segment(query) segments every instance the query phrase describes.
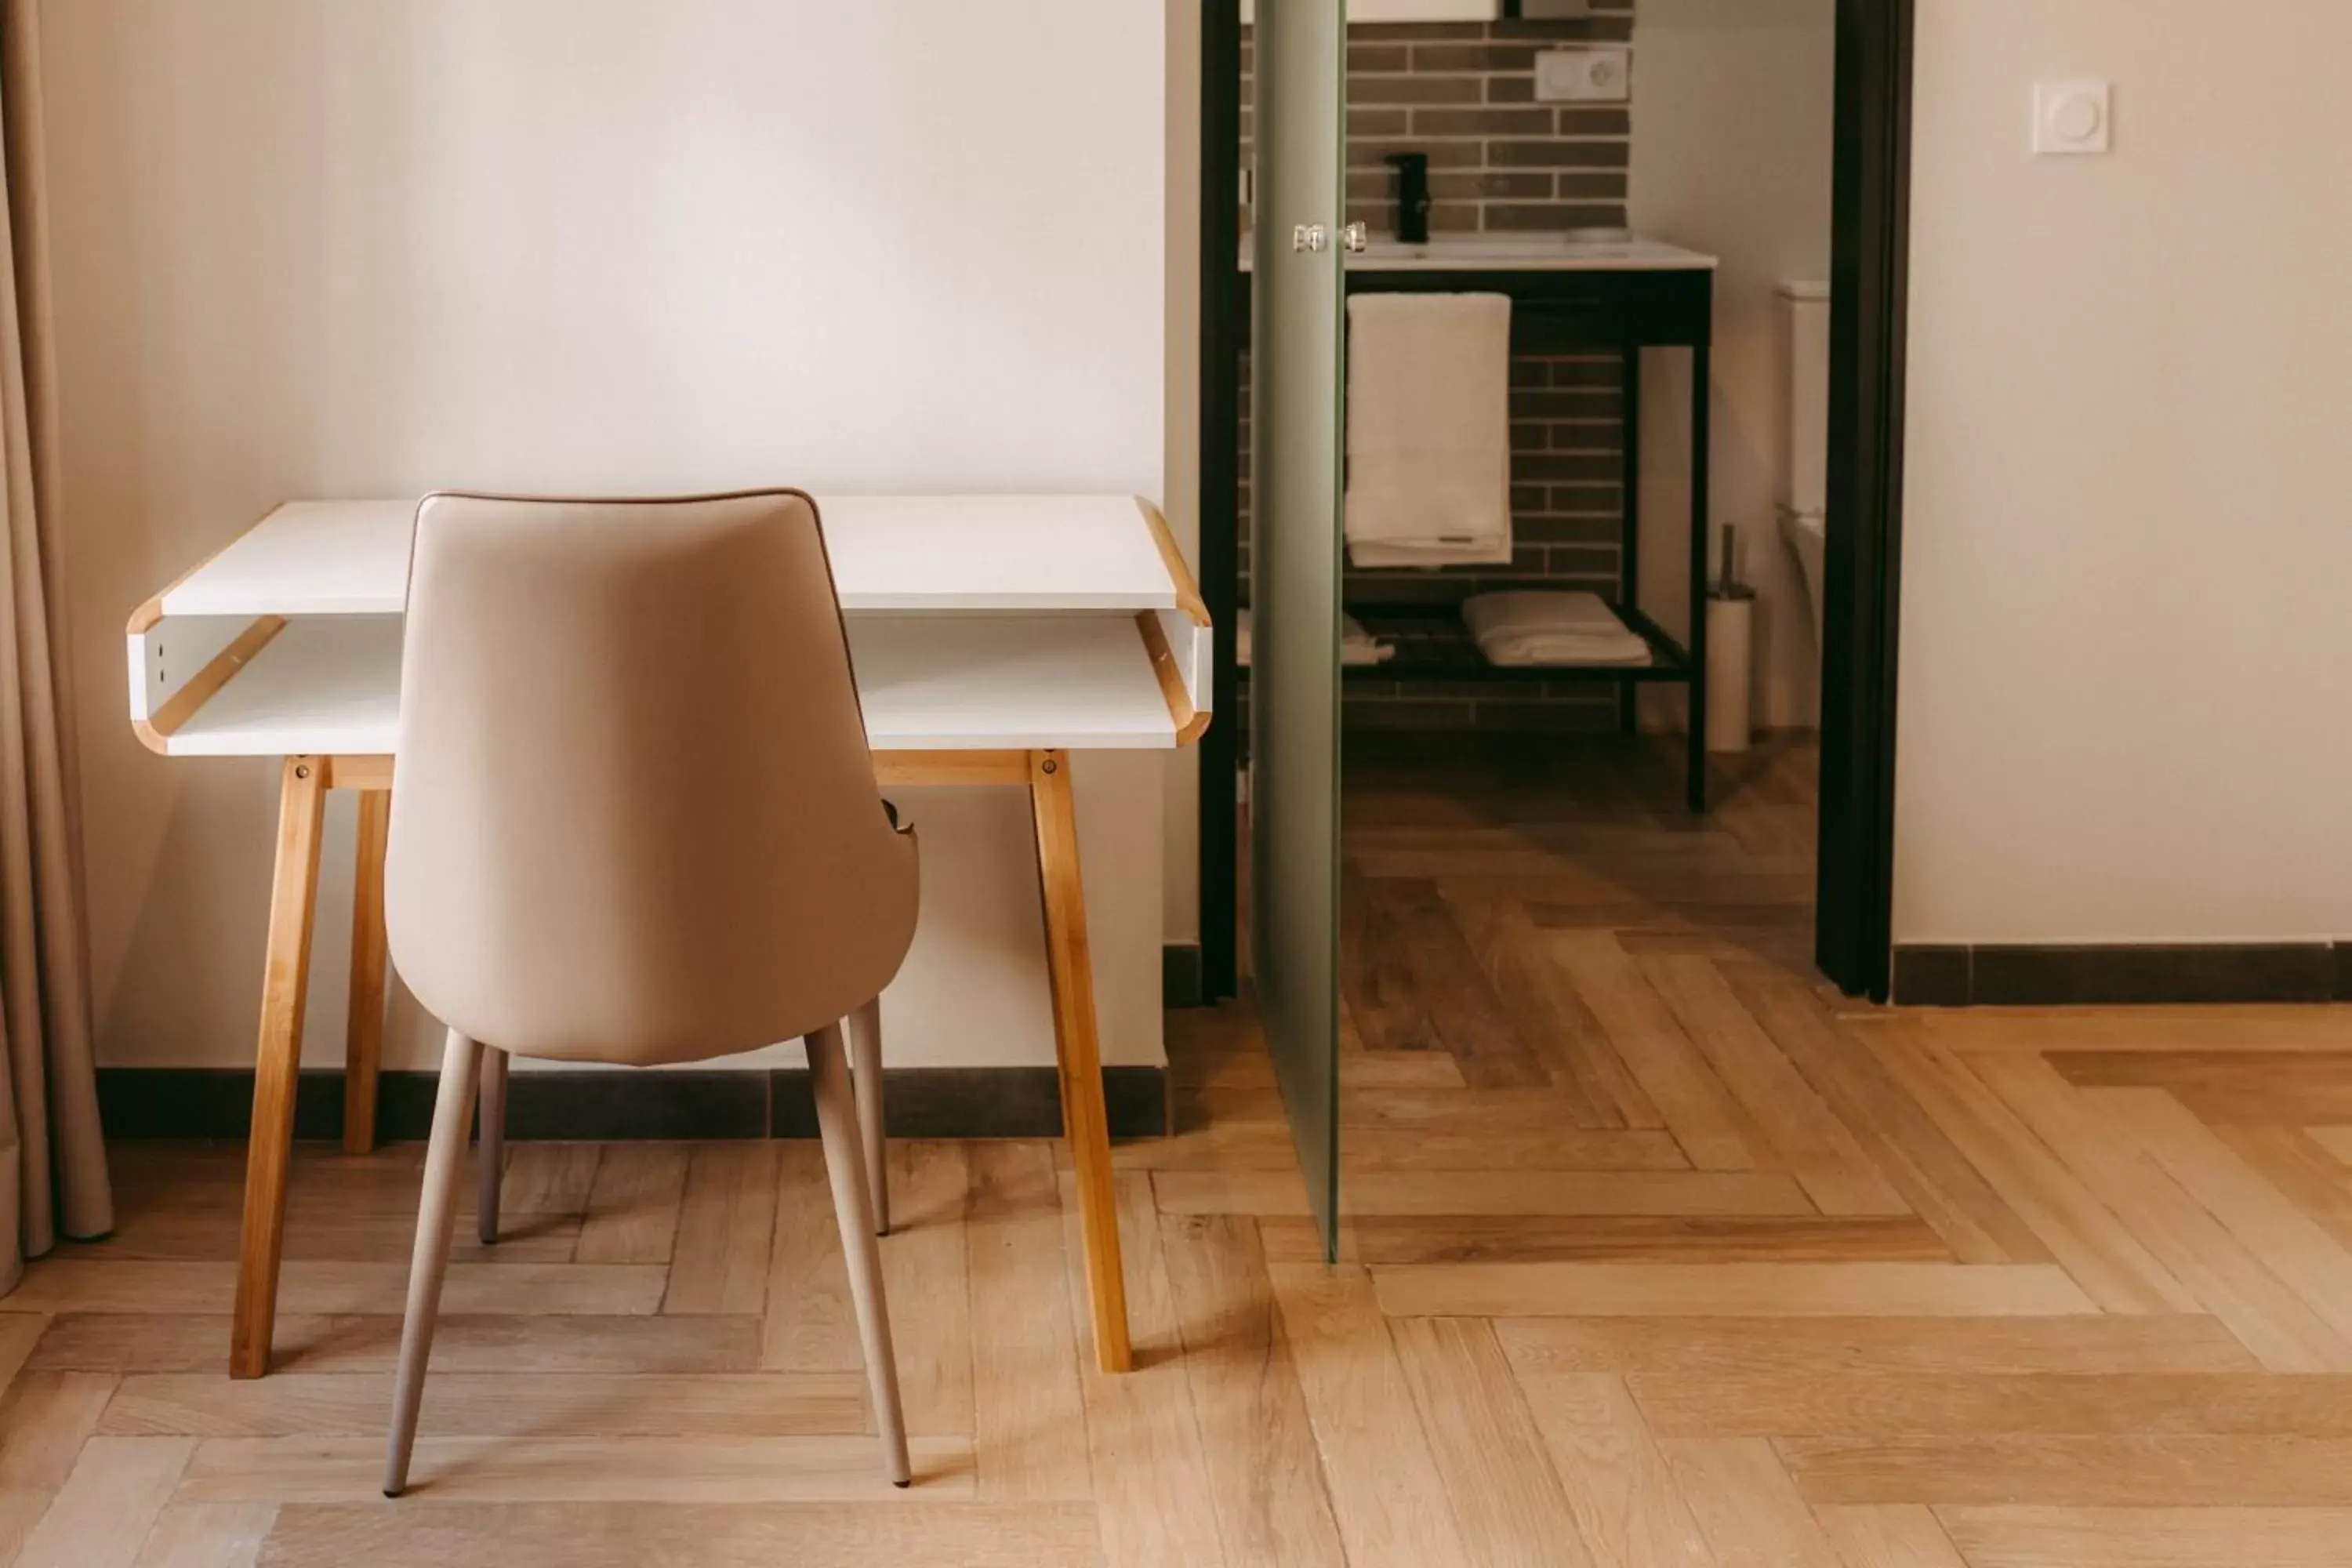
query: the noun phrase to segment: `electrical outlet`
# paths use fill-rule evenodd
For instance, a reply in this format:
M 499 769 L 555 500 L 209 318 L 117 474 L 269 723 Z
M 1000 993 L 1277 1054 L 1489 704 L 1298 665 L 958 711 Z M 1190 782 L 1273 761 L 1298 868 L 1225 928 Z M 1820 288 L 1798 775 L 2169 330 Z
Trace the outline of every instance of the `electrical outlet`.
M 1549 49 L 1537 54 L 1534 95 L 1538 101 L 1567 102 L 1624 102 L 1630 99 L 1631 53 L 1623 48 Z
M 2042 156 L 2074 156 L 2107 154 L 2112 149 L 2112 88 L 2103 80 L 2038 83 L 2035 93 L 2034 152 Z

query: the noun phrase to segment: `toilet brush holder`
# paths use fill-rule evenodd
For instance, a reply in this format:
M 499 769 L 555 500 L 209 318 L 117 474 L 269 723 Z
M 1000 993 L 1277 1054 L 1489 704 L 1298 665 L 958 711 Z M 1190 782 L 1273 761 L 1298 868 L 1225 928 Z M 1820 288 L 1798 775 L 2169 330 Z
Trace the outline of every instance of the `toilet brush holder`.
M 1704 715 L 1706 749 L 1712 753 L 1732 753 L 1745 752 L 1751 744 L 1753 657 L 1757 597 L 1752 588 L 1736 580 L 1736 536 L 1731 527 L 1725 527 L 1721 574 L 1709 592 L 1706 606 L 1706 698 Z

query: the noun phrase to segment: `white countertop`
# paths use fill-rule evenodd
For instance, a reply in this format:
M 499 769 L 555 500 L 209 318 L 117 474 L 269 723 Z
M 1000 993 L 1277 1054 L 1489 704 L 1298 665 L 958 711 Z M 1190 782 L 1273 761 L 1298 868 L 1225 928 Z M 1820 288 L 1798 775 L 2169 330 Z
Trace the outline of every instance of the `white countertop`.
M 1639 236 L 1626 240 L 1594 241 L 1561 235 L 1439 235 L 1424 245 L 1406 246 L 1389 237 L 1374 237 L 1364 252 L 1346 257 L 1348 270 L 1371 272 L 1452 271 L 1542 272 L 1616 272 L 1714 271 L 1718 258 Z M 1245 273 L 1254 266 L 1253 237 L 1244 236 L 1239 264 Z
M 1180 608 L 1179 589 L 1135 499 L 1123 496 L 835 496 L 817 497 L 843 609 L 852 614 L 899 611 L 1139 611 Z M 383 615 L 404 611 L 415 500 L 298 501 L 281 507 L 161 596 L 160 612 L 168 616 Z

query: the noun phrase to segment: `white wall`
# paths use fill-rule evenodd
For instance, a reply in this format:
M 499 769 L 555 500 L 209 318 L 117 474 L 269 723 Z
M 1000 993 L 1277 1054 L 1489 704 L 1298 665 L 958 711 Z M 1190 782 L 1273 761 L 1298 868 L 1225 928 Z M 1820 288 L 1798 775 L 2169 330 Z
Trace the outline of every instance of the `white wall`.
M 1711 518 L 1739 526 L 1744 574 L 1759 590 L 1755 716 L 1769 728 L 1810 727 L 1818 722 L 1819 664 L 1812 617 L 1800 567 L 1780 537 L 1776 506 L 1785 452 L 1786 369 L 1776 290 L 1783 280 L 1826 279 L 1831 246 L 1835 0 L 1638 0 L 1629 217 L 1635 230 L 1718 256 L 1712 403 Z M 1687 626 L 1689 374 L 1685 354 L 1655 351 L 1644 356 L 1643 605 L 1677 632 Z
M 1919 0 L 1895 931 L 1902 942 L 2156 942 L 2352 938 L 2352 304 L 2345 287 L 2352 245 L 2352 7 L 2338 0 L 2242 0 L 2222 11 L 2197 0 Z M 2028 141 L 2032 83 L 2086 76 L 2116 83 L 2116 153 L 2107 159 L 2035 161 Z
M 136 747 L 121 712 L 121 624 L 137 602 L 287 497 L 413 493 L 439 485 L 639 492 L 786 481 L 818 489 L 1163 490 L 1165 12 L 1154 0 L 49 0 L 44 16 L 63 377 L 67 518 L 102 1058 L 110 1062 L 249 1063 L 258 988 L 276 778 L 266 764 L 161 761 Z M 927 843 L 925 933 L 892 1000 L 894 1060 L 1051 1061 L 1025 807 L 1017 794 L 979 791 L 912 801 Z M 1108 1057 L 1158 1060 L 1162 760 L 1087 761 L 1077 778 Z M 348 890 L 349 802 L 331 817 L 308 1059 L 339 1060 Z M 387 1057 L 394 1068 L 436 1061 L 432 1026 L 402 1000 Z

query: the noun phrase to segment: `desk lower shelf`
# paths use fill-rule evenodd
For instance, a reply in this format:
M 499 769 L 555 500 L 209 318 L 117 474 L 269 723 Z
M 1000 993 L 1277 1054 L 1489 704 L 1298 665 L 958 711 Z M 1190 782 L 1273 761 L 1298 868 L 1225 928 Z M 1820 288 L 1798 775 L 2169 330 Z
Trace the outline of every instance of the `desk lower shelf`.
M 1180 679 L 1171 690 L 1148 616 L 856 616 L 847 623 L 870 742 L 877 752 L 1169 749 L 1191 741 L 1198 727 Z M 396 744 L 403 619 L 392 615 L 352 615 L 289 620 L 199 707 L 159 740 L 166 755 L 392 754 Z

